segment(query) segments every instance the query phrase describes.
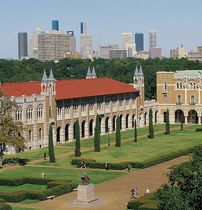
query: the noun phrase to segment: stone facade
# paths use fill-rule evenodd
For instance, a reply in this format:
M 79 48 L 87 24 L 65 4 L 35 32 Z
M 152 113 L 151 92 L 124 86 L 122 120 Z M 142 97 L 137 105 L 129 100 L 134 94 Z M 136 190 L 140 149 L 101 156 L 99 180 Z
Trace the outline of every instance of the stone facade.
M 130 85 L 133 86 L 134 92 L 131 92 L 101 95 L 96 95 L 88 97 L 72 98 L 57 100 L 56 95 L 57 95 L 56 88 L 56 80 L 54 79 L 52 70 L 48 78 L 45 71 L 41 83 L 41 89 L 40 94 L 35 94 L 28 96 L 23 95 L 19 96 L 11 96 L 11 100 L 15 101 L 19 107 L 13 111 L 13 118 L 18 121 L 22 121 L 24 128 L 23 135 L 26 140 L 27 149 L 31 150 L 40 148 L 48 145 L 48 136 L 49 126 L 53 125 L 53 135 L 55 144 L 74 140 L 75 132 L 74 126 L 77 119 L 79 121 L 81 138 L 83 139 L 93 137 L 96 117 L 97 113 L 102 116 L 101 123 L 101 135 L 115 132 L 115 126 L 116 118 L 119 114 L 121 122 L 121 129 L 124 130 L 134 127 L 134 120 L 137 120 L 137 126 L 144 126 L 144 77 L 141 67 L 139 71 L 138 71 L 137 67 L 134 76 L 134 83 Z M 93 67 L 93 71 L 88 70 L 87 79 L 95 79 L 96 77 L 95 69 Z
M 187 71 L 165 72 L 157 72 L 157 101 L 156 108 L 158 111 L 158 122 L 163 123 L 165 119 L 165 113 L 167 109 L 169 109 L 170 119 L 170 123 L 179 123 L 182 121 L 185 123 L 192 123 L 201 124 L 202 120 L 202 114 L 201 116 L 202 110 L 202 70 L 185 70 Z

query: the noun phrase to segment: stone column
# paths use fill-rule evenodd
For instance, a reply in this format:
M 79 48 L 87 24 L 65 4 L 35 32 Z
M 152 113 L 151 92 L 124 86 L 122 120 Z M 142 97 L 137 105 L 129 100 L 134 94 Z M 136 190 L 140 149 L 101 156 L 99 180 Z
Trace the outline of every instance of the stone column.
M 33 104 L 32 117 L 33 131 L 33 140 L 34 144 L 33 145 L 35 149 L 36 149 L 36 148 L 38 141 L 38 137 L 37 122 L 37 105 L 35 101 L 35 97 L 37 96 L 33 95 L 33 99 L 34 103 Z
M 60 142 L 63 143 L 65 142 L 65 109 L 64 105 L 62 106 L 61 115 L 62 123 L 60 133 Z
M 189 123 L 188 122 L 188 116 L 184 116 L 185 120 L 185 124 Z
M 101 120 L 101 134 L 104 134 L 105 132 L 105 118 L 104 116 Z M 95 123 L 96 123 L 96 122 L 95 121 Z

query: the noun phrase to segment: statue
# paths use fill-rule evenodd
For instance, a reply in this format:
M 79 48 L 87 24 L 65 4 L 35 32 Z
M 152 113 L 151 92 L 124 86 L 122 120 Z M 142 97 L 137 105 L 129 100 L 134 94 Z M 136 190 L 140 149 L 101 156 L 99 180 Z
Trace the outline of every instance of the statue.
M 90 183 L 90 179 L 85 172 L 84 173 L 81 177 L 81 183 L 79 184 L 84 185 L 88 185 Z

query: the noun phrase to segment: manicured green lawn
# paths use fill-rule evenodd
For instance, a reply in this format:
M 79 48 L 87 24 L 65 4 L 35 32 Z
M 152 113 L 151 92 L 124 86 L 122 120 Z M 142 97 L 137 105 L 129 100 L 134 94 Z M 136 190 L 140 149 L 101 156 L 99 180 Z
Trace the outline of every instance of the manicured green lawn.
M 99 162 L 104 162 L 106 161 L 115 163 L 120 162 L 129 161 L 142 162 L 142 163 L 160 158 L 186 149 L 197 145 L 202 144 L 201 132 L 195 132 L 196 126 L 188 126 L 182 131 L 171 131 L 171 135 L 167 136 L 162 134 L 155 135 L 155 139 L 150 139 L 143 137 L 138 139 L 138 143 L 134 144 L 133 140 L 129 141 L 122 142 L 122 146 L 119 148 L 113 146 L 115 145 L 101 147 L 101 153 L 96 153 L 92 150 L 87 152 L 82 152 L 82 148 L 81 150 L 82 154 L 81 157 L 87 159 L 93 159 Z M 74 155 L 70 155 L 62 158 L 58 158 L 56 164 L 51 164 L 47 161 L 44 161 L 36 164 L 40 165 L 51 165 L 71 167 L 71 161 L 74 157 Z M 142 130 L 144 133 L 146 129 Z
M 12 210 L 40 210 L 35 208 L 30 208 L 16 207 L 12 207 Z
M 85 139 L 81 140 L 81 147 L 93 147 L 94 145 L 93 138 L 89 138 L 91 139 Z M 133 138 L 134 134 L 134 130 L 132 129 L 121 132 L 123 133 L 122 134 L 122 139 L 124 139 Z M 138 128 L 138 134 L 139 136 L 143 135 L 147 135 L 148 133 L 148 127 L 143 127 L 145 128 Z M 154 128 L 155 132 L 158 132 L 165 129 L 165 125 L 163 124 L 155 125 Z M 108 142 L 108 135 L 106 134 L 101 136 L 101 145 L 103 144 L 107 144 Z M 111 142 L 115 142 L 115 133 L 111 134 L 109 134 L 109 141 Z M 61 144 L 61 146 L 73 146 L 76 144 L 73 142 L 67 142 L 69 143 Z M 171 124 L 171 128 L 180 127 L 180 125 L 176 124 L 172 125 Z
M 48 188 L 47 187 L 46 185 L 41 185 L 27 184 L 23 184 L 25 185 L 15 186 L 6 186 L 0 185 L 0 192 L 11 192 L 24 191 L 28 190 L 30 191 L 37 192 L 42 191 Z
M 35 167 L 28 166 L 24 166 L 17 169 L 13 169 L 6 171 L 2 171 L 0 174 L 0 178 L 9 178 L 28 177 L 36 177 L 40 178 L 43 171 L 45 173 L 47 178 L 49 178 L 59 180 L 67 180 L 71 179 L 74 183 L 78 183 L 80 182 L 80 178 L 83 174 L 85 170 L 65 169 L 55 168 Z M 91 178 L 91 182 L 95 184 L 103 182 L 120 176 L 124 174 L 125 173 L 119 172 L 114 172 L 108 171 L 110 172 L 100 171 L 88 171 L 87 173 L 90 178 Z
M 170 135 L 166 135 L 162 134 L 156 135 L 154 139 L 143 138 L 139 140 L 136 144 L 132 141 L 128 142 L 122 142 L 122 147 L 113 147 L 115 146 L 101 148 L 101 152 L 96 154 L 92 151 L 82 153 L 82 158 L 93 159 L 99 162 L 104 162 L 106 161 L 115 163 L 125 161 L 145 162 L 153 160 L 176 152 L 184 150 L 197 145 L 202 144 L 202 140 L 201 133 L 197 132 L 193 129 L 187 129 L 183 131 L 172 131 Z
M 48 153 L 48 148 L 46 147 L 43 148 L 35 150 L 27 151 L 20 153 L 19 153 L 16 155 L 5 155 L 5 157 L 11 157 L 13 156 L 27 159 L 32 160 L 36 160 L 40 159 L 43 160 L 43 156 L 44 152 Z M 65 148 L 64 146 L 64 148 L 60 146 L 55 146 L 55 153 L 56 155 L 60 154 L 64 154 L 64 153 L 72 151 L 72 149 L 70 148 Z

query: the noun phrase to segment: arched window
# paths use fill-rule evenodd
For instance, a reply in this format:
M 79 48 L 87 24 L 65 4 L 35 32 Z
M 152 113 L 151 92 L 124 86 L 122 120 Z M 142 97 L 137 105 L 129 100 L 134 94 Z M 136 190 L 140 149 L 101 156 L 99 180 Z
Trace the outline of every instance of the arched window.
M 32 119 L 33 107 L 31 106 L 29 106 L 26 111 L 27 122 L 28 124 L 32 124 Z
M 43 106 L 40 104 L 37 108 L 37 120 L 38 122 L 42 122 L 43 116 Z
M 42 130 L 43 129 L 39 128 L 38 135 L 38 139 L 41 140 L 42 138 Z
M 15 114 L 15 120 L 17 121 L 21 121 L 22 119 L 22 108 L 20 107 L 18 107 Z
M 163 87 L 164 91 L 167 91 L 167 84 L 168 83 L 164 82 L 164 86 Z
M 32 131 L 30 129 L 28 132 L 28 141 L 32 141 Z

